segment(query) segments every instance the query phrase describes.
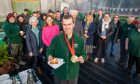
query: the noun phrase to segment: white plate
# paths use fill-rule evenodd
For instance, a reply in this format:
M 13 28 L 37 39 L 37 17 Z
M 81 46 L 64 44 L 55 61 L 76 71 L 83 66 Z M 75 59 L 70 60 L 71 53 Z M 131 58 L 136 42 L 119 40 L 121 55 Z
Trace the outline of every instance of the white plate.
M 61 58 L 55 58 L 58 60 L 58 64 L 50 64 L 50 61 L 48 61 L 48 63 L 52 68 L 57 69 L 58 68 L 65 63 L 63 59 Z

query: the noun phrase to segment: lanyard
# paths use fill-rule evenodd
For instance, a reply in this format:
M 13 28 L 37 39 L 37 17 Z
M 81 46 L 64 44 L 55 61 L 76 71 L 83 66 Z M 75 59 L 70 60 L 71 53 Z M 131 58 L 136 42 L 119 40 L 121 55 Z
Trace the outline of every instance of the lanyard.
M 68 39 L 64 33 L 64 37 L 69 50 L 70 50 L 71 55 L 74 56 L 75 55 L 74 44 L 74 36 L 72 36 L 72 47 L 70 44 L 68 40 Z

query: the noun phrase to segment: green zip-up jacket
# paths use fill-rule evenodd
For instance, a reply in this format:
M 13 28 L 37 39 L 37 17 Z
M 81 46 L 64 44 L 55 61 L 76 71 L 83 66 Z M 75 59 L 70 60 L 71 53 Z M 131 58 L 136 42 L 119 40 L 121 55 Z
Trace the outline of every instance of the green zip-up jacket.
M 22 41 L 19 31 L 20 33 L 20 28 L 17 23 L 10 23 L 6 21 L 3 26 L 3 28 L 7 38 L 8 38 L 8 42 L 12 44 L 18 44 L 22 42 Z
M 121 31 L 121 35 L 120 39 L 126 39 L 128 35 L 129 31 L 133 30 L 131 29 L 136 29 L 135 25 L 131 23 L 131 24 L 126 23 L 122 26 Z
M 76 78 L 77 76 L 78 78 L 79 70 L 79 64 L 81 63 L 77 62 L 79 63 L 72 63 L 71 60 L 71 55 L 66 43 L 64 39 L 64 33 L 62 33 L 60 34 L 53 39 L 51 45 L 48 47 L 47 52 L 47 58 L 50 55 L 54 57 L 61 58 L 63 58 L 65 63 L 61 66 L 58 68 L 54 70 L 54 75 L 58 78 L 62 80 L 71 80 Z M 75 52 L 78 57 L 81 56 L 83 56 L 84 60 L 86 59 L 86 53 L 84 49 L 84 41 L 81 37 L 76 34 L 74 34 L 74 44 Z M 69 39 L 70 44 L 72 43 L 72 39 Z
M 140 32 L 136 29 L 132 29 L 130 33 L 129 31 L 128 38 L 129 39 L 128 46 L 128 51 L 130 55 L 135 56 L 139 58 L 140 58 Z

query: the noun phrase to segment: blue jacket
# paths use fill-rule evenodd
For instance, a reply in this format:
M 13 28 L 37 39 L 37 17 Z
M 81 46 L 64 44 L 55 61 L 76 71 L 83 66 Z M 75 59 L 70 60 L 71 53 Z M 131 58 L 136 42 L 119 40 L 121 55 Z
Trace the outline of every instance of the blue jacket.
M 94 35 L 95 31 L 96 33 L 96 28 L 94 22 L 92 22 L 89 26 L 87 34 L 89 37 L 88 39 L 87 37 L 86 44 L 87 45 L 93 45 Z M 85 27 L 86 23 L 84 21 L 83 23 L 83 27 L 85 30 Z
M 31 26 L 28 26 L 26 33 L 26 41 L 28 52 L 32 52 L 33 54 L 33 56 L 37 56 L 39 53 L 39 49 L 44 47 L 43 43 L 42 42 L 42 38 L 41 40 L 42 32 L 41 34 L 42 31 L 40 27 L 41 26 L 38 26 L 39 32 L 39 43 L 37 42 L 37 38 L 33 31 L 32 30 Z

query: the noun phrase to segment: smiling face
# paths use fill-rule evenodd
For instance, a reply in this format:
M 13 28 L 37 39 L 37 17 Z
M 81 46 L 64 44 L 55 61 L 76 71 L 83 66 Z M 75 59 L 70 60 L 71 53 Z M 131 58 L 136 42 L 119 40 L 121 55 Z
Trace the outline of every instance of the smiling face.
M 119 16 L 117 15 L 114 16 L 114 21 L 117 22 L 119 21 Z
M 87 15 L 86 18 L 86 22 L 91 22 L 93 20 L 93 16 L 91 15 Z
M 46 18 L 46 22 L 48 25 L 52 25 L 53 21 L 53 18 L 52 17 L 48 17 Z
M 129 17 L 127 21 L 129 25 L 130 24 L 134 21 L 135 18 L 133 17 Z
M 110 15 L 109 14 L 105 14 L 103 19 L 105 20 L 103 21 L 109 21 L 110 19 Z
M 9 22 L 12 23 L 16 22 L 15 21 L 15 17 L 11 17 L 10 19 L 9 17 Z
M 61 14 L 60 12 L 56 12 L 56 17 L 59 21 Z
M 18 18 L 19 22 L 22 22 L 20 23 L 24 22 L 24 18 L 23 17 L 20 17 Z
M 62 22 L 63 29 L 65 34 L 68 35 L 73 33 L 73 29 L 75 25 L 72 18 L 68 18 L 70 19 L 63 19 Z
M 36 17 L 32 16 L 29 20 L 29 24 L 32 25 L 32 28 L 36 28 L 36 27 L 38 23 L 38 21 Z
M 63 10 L 64 14 L 67 14 L 68 12 L 68 8 L 66 7 L 65 6 Z

